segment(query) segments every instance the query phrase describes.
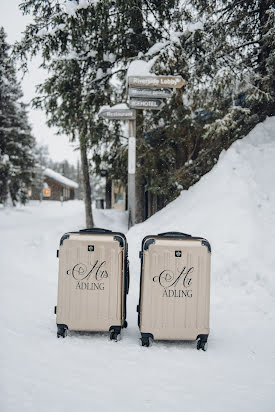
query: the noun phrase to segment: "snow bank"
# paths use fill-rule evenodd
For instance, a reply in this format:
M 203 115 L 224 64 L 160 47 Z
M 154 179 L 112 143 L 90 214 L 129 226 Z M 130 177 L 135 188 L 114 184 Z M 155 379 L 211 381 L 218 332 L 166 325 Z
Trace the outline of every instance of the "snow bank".
M 275 297 L 274 269 L 275 265 L 275 186 L 274 182 L 275 174 L 275 116 L 257 125 L 246 138 L 236 141 L 228 150 L 221 153 L 219 160 L 215 167 L 196 184 L 187 191 L 183 191 L 177 199 L 144 223 L 137 225 L 129 231 L 128 236 L 131 247 L 131 262 L 137 266 L 138 260 L 136 251 L 140 248 L 141 240 L 145 235 L 158 233 L 166 231 L 180 231 L 194 235 L 206 237 L 212 245 L 213 282 L 241 289 L 244 293 L 257 295 L 259 288 Z

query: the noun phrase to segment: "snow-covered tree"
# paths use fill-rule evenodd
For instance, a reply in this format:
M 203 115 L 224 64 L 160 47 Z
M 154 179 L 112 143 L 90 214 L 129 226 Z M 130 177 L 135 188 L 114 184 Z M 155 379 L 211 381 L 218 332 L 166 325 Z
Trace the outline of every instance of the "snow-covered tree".
M 103 135 L 97 131 L 105 128 L 104 135 L 108 126 L 98 120 L 97 114 L 100 107 L 105 104 L 112 104 L 122 99 L 121 91 L 125 90 L 125 75 L 130 61 L 145 53 L 149 48 L 162 39 L 164 31 L 169 35 L 169 26 L 176 2 L 171 0 L 162 2 L 134 0 L 128 2 L 104 0 L 95 2 L 90 0 L 80 1 L 54 1 L 48 2 L 33 0 L 25 0 L 21 6 L 24 13 L 33 13 L 35 22 L 27 27 L 23 41 L 16 48 L 26 64 L 26 56 L 42 52 L 43 62 L 42 66 L 50 71 L 50 76 L 46 82 L 39 87 L 40 97 L 35 100 L 35 105 L 45 108 L 49 116 L 49 125 L 54 124 L 63 132 L 79 140 L 84 181 L 84 195 L 86 203 L 86 214 L 87 226 L 92 226 L 92 215 L 89 201 L 91 197 L 89 179 L 89 170 L 87 154 L 88 146 L 95 148 L 100 144 Z M 124 78 L 123 87 L 115 88 L 114 78 Z M 109 133 L 109 140 L 113 140 L 113 136 Z
M 36 106 L 45 108 L 49 116 L 49 124 L 79 140 L 85 191 L 87 226 L 92 226 L 92 216 L 89 202 L 91 198 L 89 178 L 89 165 L 94 164 L 98 173 L 104 163 L 111 176 L 120 175 L 126 180 L 126 148 L 122 141 L 120 127 L 98 119 L 98 111 L 103 104 L 111 105 L 124 100 L 126 88 L 126 72 L 130 64 L 137 59 L 145 60 L 156 74 L 180 74 L 187 81 L 184 89 L 175 93 L 160 113 L 139 112 L 137 122 L 137 222 L 143 219 L 144 197 L 153 195 L 153 202 L 161 206 L 178 194 L 181 188 L 187 188 L 213 167 L 221 151 L 250 130 L 256 123 L 267 115 L 274 113 L 274 11 L 271 0 L 257 0 L 253 2 L 241 2 L 237 0 L 188 0 L 184 1 L 170 0 L 161 1 L 146 0 L 116 1 L 106 0 L 42 1 L 24 0 L 21 7 L 24 13 L 33 13 L 35 22 L 27 27 L 24 38 L 17 50 L 26 64 L 26 56 L 42 53 L 43 61 L 42 66 L 49 70 L 49 78 L 38 88 L 39 96 L 35 101 Z M 149 141 L 144 138 L 149 131 Z M 93 161 L 89 162 L 88 151 Z
M 98 134 L 97 114 L 101 106 L 110 102 L 110 95 L 111 89 L 108 85 L 108 81 L 112 74 L 110 68 L 114 63 L 114 57 L 110 51 L 113 37 L 111 30 L 112 26 L 108 17 L 110 14 L 111 2 L 105 1 L 95 3 L 91 1 L 80 2 L 58 1 L 49 2 L 26 0 L 22 5 L 23 13 L 34 13 L 35 22 L 27 27 L 24 38 L 21 44 L 16 47 L 22 58 L 28 54 L 33 55 L 41 51 L 43 59 L 42 66 L 48 70 L 50 74 L 45 83 L 39 86 L 38 90 L 40 94 L 34 103 L 38 107 L 44 108 L 49 116 L 49 125 L 56 125 L 60 132 L 68 134 L 72 140 L 78 139 L 80 148 L 87 227 L 93 227 L 93 220 L 91 206 L 91 190 L 89 176 L 88 146 L 94 147 L 102 136 Z
M 32 151 L 34 147 L 34 141 L 28 121 L 26 107 L 21 101 L 22 95 L 21 88 L 16 78 L 15 65 L 9 53 L 9 46 L 6 41 L 6 35 L 2 26 L 0 29 L 0 201 L 5 204 L 10 196 L 13 206 L 18 201 L 24 204 L 27 199 L 27 192 L 31 185 L 34 162 L 34 157 Z
M 237 1 L 202 1 L 190 0 L 182 3 L 183 7 L 174 18 L 170 38 L 166 37 L 158 47 L 152 48 L 149 57 L 142 57 L 155 59 L 151 71 L 160 74 L 180 74 L 187 81 L 181 97 L 179 92 L 173 95 L 161 112 L 145 115 L 146 138 L 143 142 L 143 173 L 146 177 L 148 195 L 158 196 L 157 202 L 163 203 L 161 196 L 167 201 L 176 196 L 182 188 L 186 189 L 212 168 L 216 162 L 221 151 L 228 148 L 234 140 L 247 134 L 256 124 L 267 116 L 275 114 L 274 59 L 274 9 L 271 1 L 241 2 Z

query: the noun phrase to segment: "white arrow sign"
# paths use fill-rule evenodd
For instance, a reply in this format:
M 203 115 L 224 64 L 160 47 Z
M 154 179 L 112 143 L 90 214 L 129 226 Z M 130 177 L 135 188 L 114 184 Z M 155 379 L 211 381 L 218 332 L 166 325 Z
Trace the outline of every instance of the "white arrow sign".
M 99 114 L 100 117 L 110 120 L 135 120 L 136 118 L 136 111 L 132 109 L 113 109 L 111 108 L 101 111 Z
M 140 98 L 138 98 L 130 97 L 130 107 L 137 109 L 148 109 L 159 110 L 163 108 L 165 104 L 163 100 L 161 99 Z
M 184 79 L 180 76 L 130 76 L 129 79 L 129 86 L 132 87 L 136 87 L 163 88 L 161 87 L 168 88 L 180 88 L 185 84 Z
M 146 88 L 137 87 L 129 88 L 129 96 L 134 97 L 140 97 L 159 98 L 170 98 L 173 92 L 171 88 L 150 88 L 146 87 Z

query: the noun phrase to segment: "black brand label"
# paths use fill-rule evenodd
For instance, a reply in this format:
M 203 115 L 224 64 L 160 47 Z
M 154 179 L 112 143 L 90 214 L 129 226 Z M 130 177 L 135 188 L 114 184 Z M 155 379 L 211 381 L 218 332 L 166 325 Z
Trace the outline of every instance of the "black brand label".
M 175 257 L 182 257 L 182 252 L 180 251 L 175 251 Z
M 88 251 L 93 252 L 94 250 L 94 245 L 88 245 Z

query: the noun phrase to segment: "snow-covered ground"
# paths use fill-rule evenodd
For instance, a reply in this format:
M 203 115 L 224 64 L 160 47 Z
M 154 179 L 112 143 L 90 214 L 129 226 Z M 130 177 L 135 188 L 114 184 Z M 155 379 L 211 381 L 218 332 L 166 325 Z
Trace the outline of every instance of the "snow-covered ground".
M 82 202 L 72 201 L 61 204 L 57 202 L 32 202 L 27 206 L 9 210 L 0 209 L 1 251 L 1 273 L 0 306 L 1 334 L 0 411 L 26 412 L 73 411 L 151 411 L 176 412 L 186 410 L 211 412 L 230 411 L 275 411 L 275 230 L 275 118 L 270 118 L 255 128 L 246 139 L 235 142 L 229 150 L 221 154 L 218 164 L 195 185 L 145 223 L 137 225 L 128 232 L 131 276 L 131 287 L 128 301 L 129 327 L 124 331 L 122 340 L 118 343 L 110 342 L 106 334 L 84 334 L 72 333 L 65 339 L 56 340 L 56 328 L 53 308 L 56 303 L 58 262 L 56 252 L 60 236 L 67 231 L 84 227 L 84 208 Z M 143 235 L 175 230 L 207 237 L 212 246 L 211 329 L 208 352 L 196 351 L 194 342 L 155 342 L 150 349 L 139 346 L 136 310 L 140 264 L 138 254 Z M 118 211 L 95 210 L 95 225 L 127 233 L 127 215 Z

